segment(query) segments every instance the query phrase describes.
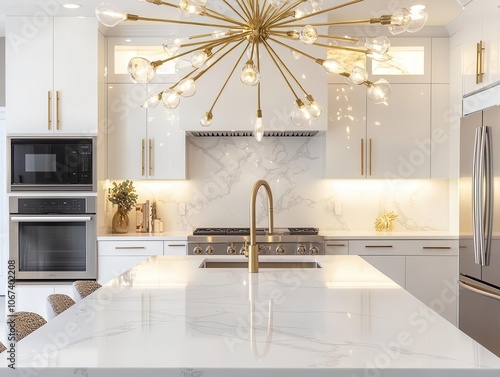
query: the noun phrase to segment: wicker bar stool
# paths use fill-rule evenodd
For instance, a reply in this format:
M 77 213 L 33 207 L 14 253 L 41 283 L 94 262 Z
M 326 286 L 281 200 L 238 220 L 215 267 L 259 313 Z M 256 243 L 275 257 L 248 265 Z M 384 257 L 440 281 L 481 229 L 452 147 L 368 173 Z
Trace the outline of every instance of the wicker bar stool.
M 71 297 L 65 294 L 52 294 L 47 297 L 47 319 L 51 319 L 55 317 L 76 303 Z
M 98 289 L 102 287 L 100 284 L 95 281 L 76 281 L 74 282 L 73 283 L 73 295 L 75 299 L 75 301 L 78 301 L 86 297 Z
M 8 316 L 8 321 L 14 321 L 14 332 L 15 342 L 19 341 L 33 332 L 42 326 L 47 323 L 45 319 L 37 313 L 31 312 L 16 312 Z
M 0 353 L 4 352 L 7 348 L 5 346 L 1 341 L 0 343 Z

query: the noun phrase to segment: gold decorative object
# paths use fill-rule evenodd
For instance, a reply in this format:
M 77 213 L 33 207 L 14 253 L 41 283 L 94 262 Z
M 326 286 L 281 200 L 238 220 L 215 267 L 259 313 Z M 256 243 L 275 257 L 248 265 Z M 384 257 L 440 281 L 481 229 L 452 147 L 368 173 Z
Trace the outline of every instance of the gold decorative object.
M 376 231 L 392 231 L 393 229 L 393 222 L 398 216 L 398 215 L 391 211 L 392 212 L 386 212 L 384 213 L 374 221 Z
M 428 17 L 423 6 L 413 6 L 409 9 L 401 8 L 391 15 L 353 20 L 336 20 L 333 14 L 336 10 L 359 3 L 364 0 L 354 0 L 322 9 L 323 0 L 212 0 L 209 5 L 207 0 L 181 0 L 176 4 L 160 0 L 142 0 L 154 5 L 178 8 L 180 19 L 153 18 L 123 13 L 112 5 L 103 3 L 96 7 L 96 16 L 103 25 L 112 27 L 123 21 L 148 21 L 179 25 L 211 28 L 209 33 L 193 35 L 183 38 L 176 36 L 168 36 L 163 45 L 167 58 L 153 62 L 141 57 L 135 57 L 130 60 L 128 70 L 135 82 L 148 83 L 155 77 L 157 68 L 166 63 L 183 56 L 189 56 L 193 70 L 176 83 L 146 100 L 144 107 L 155 107 L 161 102 L 171 110 L 178 106 L 182 97 L 189 97 L 195 94 L 197 81 L 232 51 L 239 48 L 241 52 L 232 69 L 214 92 L 213 104 L 200 120 L 202 126 L 209 127 L 214 120 L 213 110 L 222 93 L 237 67 L 241 66 L 240 80 L 244 85 L 257 87 L 257 108 L 254 135 L 259 142 L 264 134 L 261 104 L 261 68 L 261 52 L 267 53 L 283 78 L 283 82 L 292 93 L 295 100 L 290 116 L 291 123 L 300 128 L 310 127 L 322 112 L 322 107 L 298 80 L 287 66 L 285 57 L 278 55 L 275 46 L 285 47 L 297 56 L 303 56 L 324 68 L 328 74 L 343 75 L 351 84 L 367 86 L 369 99 L 376 103 L 386 103 L 391 91 L 389 83 L 384 79 L 373 82 L 368 79 L 368 74 L 364 68 L 357 65 L 346 68 L 338 56 L 356 53 L 378 60 L 390 60 L 388 53 L 390 42 L 386 36 L 362 39 L 331 35 L 320 30 L 336 25 L 379 24 L 387 26 L 390 33 L 394 35 L 407 31 L 412 33 L 422 29 Z M 314 46 L 322 51 L 315 57 L 301 50 L 300 43 L 307 46 Z M 282 95 L 281 88 L 273 87 L 265 90 L 274 90 L 278 96 Z M 202 17 L 213 22 L 192 21 L 194 17 Z M 320 15 L 332 21 L 317 20 L 310 20 Z M 327 56 L 327 50 L 337 52 Z M 313 88 L 315 83 L 309 83 Z

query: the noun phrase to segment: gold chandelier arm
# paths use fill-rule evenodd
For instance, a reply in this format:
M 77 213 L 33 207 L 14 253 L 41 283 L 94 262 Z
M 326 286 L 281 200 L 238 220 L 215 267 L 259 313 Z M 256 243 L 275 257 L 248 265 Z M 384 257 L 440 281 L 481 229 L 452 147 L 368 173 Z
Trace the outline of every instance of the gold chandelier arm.
M 265 26 L 268 26 L 269 24 L 273 24 L 278 20 L 282 18 L 285 15 L 291 10 L 307 0 L 296 0 L 296 1 L 284 9 L 282 9 L 270 19 L 265 23 Z
M 258 105 L 258 112 L 259 110 L 261 114 L 262 113 L 261 108 L 261 82 L 259 79 L 258 88 L 258 100 L 257 98 Z M 260 59 L 259 46 L 259 42 L 257 45 L 257 68 L 260 74 L 261 70 Z
M 268 39 L 285 47 L 290 49 L 307 57 L 312 60 L 316 61 L 318 58 L 312 56 L 298 49 L 277 40 L 273 38 L 269 37 Z
M 163 60 L 162 60 L 151 62 L 151 65 L 156 68 L 171 60 L 184 56 L 190 53 L 208 48 L 212 48 L 222 44 L 231 42 L 233 40 L 237 40 L 242 35 L 236 35 L 219 40 L 212 43 L 205 42 L 205 44 L 201 46 L 176 55 Z M 196 43 L 194 44 L 198 44 L 200 43 Z
M 247 18 L 248 19 L 252 18 L 251 17 L 250 13 L 249 13 L 247 8 L 243 1 L 237 0 L 234 1 L 238 4 L 238 5 Z
M 318 38 L 323 38 L 336 40 L 345 41 L 353 43 L 358 43 L 359 41 L 359 39 L 348 37 L 335 36 L 325 35 L 318 35 Z
M 219 99 L 229 80 L 233 74 L 236 68 L 245 54 L 247 48 L 245 48 L 236 63 L 233 67 L 230 73 L 224 83 L 222 87 L 212 105 L 209 111 L 211 113 L 216 104 Z M 242 40 L 232 48 L 224 54 L 221 58 L 225 56 L 228 53 L 232 51 L 242 43 L 243 43 L 243 40 Z
M 152 18 L 146 17 L 142 17 L 137 15 L 131 14 L 126 14 L 126 19 L 130 21 L 146 21 L 157 22 L 177 24 L 188 25 L 199 26 L 203 26 L 219 28 L 230 28 L 228 29 L 234 28 L 234 25 L 217 24 L 197 22 L 191 21 L 187 21 L 167 19 Z
M 227 51 L 225 52 L 216 60 L 209 66 L 193 78 L 195 81 L 199 79 L 200 78 L 213 67 L 222 59 L 228 54 L 246 40 L 241 40 L 232 47 Z M 249 41 L 248 44 L 250 43 Z
M 269 11 L 267 15 L 266 13 L 266 17 L 263 17 L 263 25 L 267 26 L 270 20 L 274 18 L 276 15 L 276 14 L 280 13 L 285 6 L 286 6 L 286 2 L 285 2 L 278 8 L 274 8 L 270 3 L 268 9 Z M 272 13 L 271 11 L 272 9 Z
M 276 11 L 271 4 L 268 4 L 266 10 L 262 9 L 262 15 L 261 19 L 264 20 L 263 24 L 266 24 L 268 19 L 273 15 L 275 11 Z
M 360 47 L 356 48 L 357 47 L 337 46 L 324 44 L 316 42 L 311 45 L 322 47 L 329 49 L 335 49 L 339 50 L 355 52 L 362 53 L 366 55 L 370 53 L 369 52 L 368 49 Z
M 269 46 L 267 42 L 268 41 L 263 41 L 263 43 L 267 50 L 271 58 L 281 74 L 283 78 L 287 84 L 290 90 L 293 94 L 295 96 L 296 100 L 299 100 L 299 98 L 293 88 L 283 71 L 271 52 L 269 50 Z
M 325 13 L 345 7 L 351 5 L 362 2 L 365 0 L 354 0 L 347 2 L 333 7 L 308 14 L 298 18 L 289 20 L 279 23 L 273 26 L 279 26 L 284 24 L 288 24 L 296 21 L 300 21 L 307 18 L 312 17 Z
M 170 87 L 168 88 L 170 89 L 174 89 L 180 82 L 189 77 L 197 71 L 200 70 L 201 67 L 197 68 L 195 68 L 186 75 L 179 80 L 173 85 Z M 226 47 L 230 42 L 227 43 L 219 48 L 216 52 L 214 52 L 212 56 L 214 56 L 216 55 Z
M 293 79 L 297 85 L 306 96 L 307 92 L 290 70 L 279 56 L 272 47 L 272 46 L 264 42 L 264 44 L 266 48 L 270 54 L 272 53 L 275 57 L 281 64 L 288 73 Z
M 378 23 L 376 22 L 371 22 L 376 19 L 360 19 L 360 20 L 338 21 L 321 23 L 299 24 L 290 24 L 288 23 L 284 24 L 284 23 L 272 25 L 272 28 L 297 27 L 301 27 L 310 26 L 316 27 L 323 26 L 346 25 L 358 24 L 365 23 Z
M 223 0 L 224 3 L 237 15 L 244 21 L 246 21 L 245 17 L 240 14 L 231 4 L 229 4 L 227 0 Z
M 228 22 L 232 23 L 241 27 L 245 27 L 248 26 L 244 24 L 231 18 L 227 17 L 223 15 L 218 15 L 217 12 L 213 12 L 216 14 L 212 14 L 212 11 L 211 11 L 207 9 L 207 12 L 203 13 L 203 15 L 208 17 L 222 21 Z

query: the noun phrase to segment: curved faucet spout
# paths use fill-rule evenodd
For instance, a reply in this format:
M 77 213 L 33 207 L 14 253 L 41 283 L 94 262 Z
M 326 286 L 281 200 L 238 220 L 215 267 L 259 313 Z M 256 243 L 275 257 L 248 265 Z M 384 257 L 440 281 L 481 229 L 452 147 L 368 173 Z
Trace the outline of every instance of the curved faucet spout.
M 268 183 L 264 180 L 258 180 L 254 185 L 251 193 L 250 208 L 250 245 L 248 246 L 249 268 L 249 272 L 254 273 L 258 272 L 258 246 L 256 240 L 256 200 L 257 194 L 261 186 L 263 186 L 267 192 L 268 202 L 268 211 L 269 229 L 269 233 L 274 233 L 273 206 L 273 199 L 271 189 Z

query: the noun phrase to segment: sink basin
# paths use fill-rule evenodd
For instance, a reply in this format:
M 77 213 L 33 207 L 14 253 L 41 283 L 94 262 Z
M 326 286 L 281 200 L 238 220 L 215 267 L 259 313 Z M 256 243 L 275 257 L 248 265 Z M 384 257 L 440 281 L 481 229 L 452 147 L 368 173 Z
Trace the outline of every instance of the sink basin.
M 282 269 L 299 268 L 322 268 L 320 264 L 316 261 L 259 261 L 259 268 L 278 268 Z M 199 267 L 200 268 L 248 268 L 248 261 L 238 261 L 216 260 L 209 260 L 205 259 Z

